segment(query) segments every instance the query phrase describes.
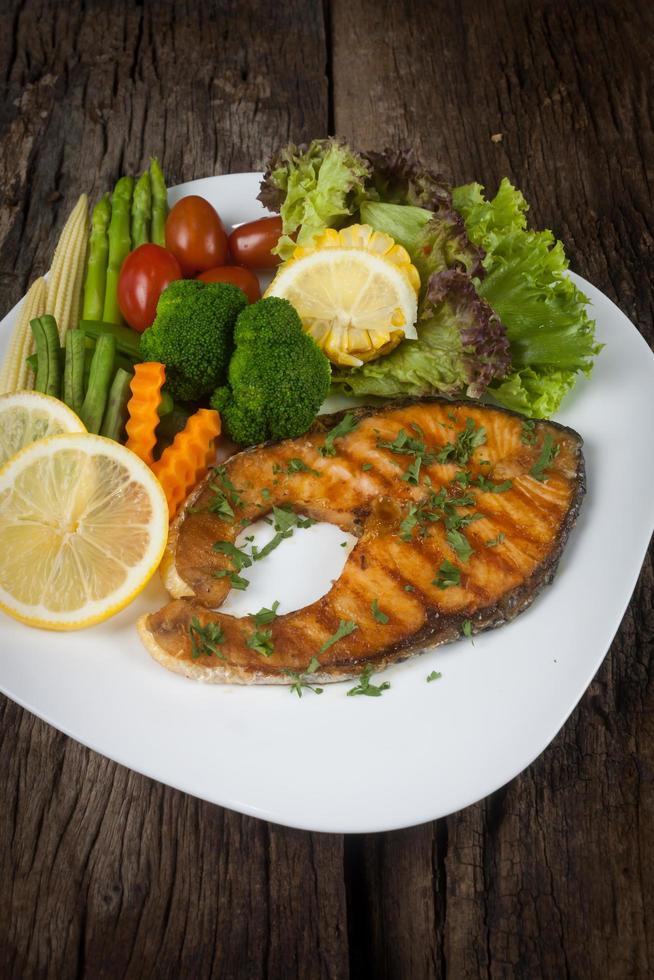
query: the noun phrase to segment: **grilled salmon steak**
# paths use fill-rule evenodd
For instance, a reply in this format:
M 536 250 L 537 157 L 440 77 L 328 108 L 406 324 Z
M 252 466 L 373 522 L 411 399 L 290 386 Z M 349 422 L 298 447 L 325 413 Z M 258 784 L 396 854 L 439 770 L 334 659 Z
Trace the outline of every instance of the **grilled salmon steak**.
M 222 683 L 287 683 L 310 668 L 312 681 L 329 681 L 357 675 L 367 666 L 377 671 L 416 652 L 514 619 L 552 578 L 569 532 L 574 524 L 585 489 L 582 440 L 574 431 L 552 422 L 533 420 L 477 402 L 421 399 L 320 417 L 306 436 L 244 450 L 213 471 L 196 489 L 172 527 L 163 572 L 165 584 L 175 599 L 159 611 L 139 620 L 139 633 L 147 649 L 165 667 L 198 680 Z M 281 534 L 306 519 L 331 522 L 358 538 L 339 578 L 326 595 L 306 607 L 284 615 L 236 618 L 217 611 L 233 584 L 242 587 L 253 555 L 235 543 L 245 525 L 271 513 Z

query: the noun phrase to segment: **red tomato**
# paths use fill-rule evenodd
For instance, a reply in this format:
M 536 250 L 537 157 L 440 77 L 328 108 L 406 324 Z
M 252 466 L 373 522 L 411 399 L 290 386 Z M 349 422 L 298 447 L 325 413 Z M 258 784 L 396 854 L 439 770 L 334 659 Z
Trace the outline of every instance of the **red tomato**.
M 276 267 L 281 261 L 279 257 L 271 253 L 282 233 L 282 217 L 276 217 L 264 218 L 241 225 L 232 232 L 229 238 L 229 248 L 234 261 L 249 268 L 267 269 Z
M 207 283 L 218 282 L 227 282 L 239 287 L 246 295 L 249 303 L 253 303 L 261 298 L 260 286 L 256 275 L 248 269 L 237 266 L 224 266 L 208 270 L 198 275 L 197 279 Z
M 185 278 L 195 276 L 198 272 L 224 265 L 227 259 L 227 236 L 218 213 L 207 200 L 195 195 L 191 195 L 183 198 L 175 204 L 167 217 L 165 231 L 167 248 L 178 260 Z
M 151 325 L 155 317 L 157 304 L 160 294 L 171 282 L 182 278 L 181 268 L 175 256 L 159 245 L 153 244 L 143 244 L 130 253 L 123 262 L 120 273 L 117 293 L 119 307 L 127 323 L 138 332 L 142 332 Z

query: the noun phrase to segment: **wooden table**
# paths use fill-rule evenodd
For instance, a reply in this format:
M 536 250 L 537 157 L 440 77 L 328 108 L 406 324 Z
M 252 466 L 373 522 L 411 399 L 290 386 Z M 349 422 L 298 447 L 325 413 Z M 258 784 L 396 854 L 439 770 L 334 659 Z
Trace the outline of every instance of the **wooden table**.
M 141 777 L 92 753 L 2 698 L 0 705 L 0 976 L 7 977 L 429 978 L 433 977 L 628 978 L 654 976 L 654 766 L 653 579 L 650 555 L 609 655 L 581 703 L 551 746 L 522 776 L 484 801 L 444 820 L 395 833 L 347 838 L 293 831 L 231 813 Z M 122 173 L 139 171 L 153 152 L 160 156 L 169 182 L 261 167 L 270 151 L 285 142 L 337 131 L 364 148 L 410 143 L 432 164 L 439 160 L 459 183 L 476 177 L 493 188 L 505 173 L 526 192 L 535 225 L 551 227 L 565 242 L 573 267 L 612 297 L 652 342 L 652 73 L 654 6 L 643 2 L 409 0 L 286 0 L 278 4 L 169 2 L 6 0 L 0 12 L 1 138 L 0 268 L 3 312 L 21 296 L 32 276 L 47 269 L 58 229 L 82 189 L 94 198 Z M 651 452 L 652 419 L 642 419 L 643 452 Z

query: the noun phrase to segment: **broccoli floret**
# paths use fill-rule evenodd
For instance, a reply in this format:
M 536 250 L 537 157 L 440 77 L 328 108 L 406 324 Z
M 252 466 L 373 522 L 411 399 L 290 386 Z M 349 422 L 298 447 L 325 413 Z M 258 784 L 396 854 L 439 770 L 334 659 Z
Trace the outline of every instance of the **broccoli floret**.
M 171 283 L 160 296 L 155 321 L 141 336 L 140 349 L 143 359 L 162 362 L 166 368 L 166 384 L 176 401 L 196 401 L 209 394 L 219 385 L 225 381 L 228 364 L 233 351 L 233 331 L 236 318 L 248 302 L 243 291 L 228 283 L 205 283 L 194 280 L 179 280 Z
M 228 385 L 217 388 L 210 404 L 220 412 L 228 434 L 238 444 L 251 445 L 270 439 L 292 438 L 303 434 L 310 426 L 328 392 L 330 381 L 330 363 L 311 337 L 304 332 L 299 316 L 291 304 L 285 299 L 269 297 L 249 306 L 239 315 L 234 332 L 235 350 L 228 369 Z

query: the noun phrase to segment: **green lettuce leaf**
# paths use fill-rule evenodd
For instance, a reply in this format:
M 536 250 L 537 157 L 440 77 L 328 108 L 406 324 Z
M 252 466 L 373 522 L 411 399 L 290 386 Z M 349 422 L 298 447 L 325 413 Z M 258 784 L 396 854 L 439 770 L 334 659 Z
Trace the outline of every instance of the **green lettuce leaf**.
M 470 241 L 461 215 L 450 206 L 437 213 L 415 206 L 366 201 L 360 206 L 361 220 L 374 228 L 387 234 L 407 250 L 420 275 L 423 295 L 433 273 L 456 267 L 471 276 L 483 276 L 483 251 Z
M 334 370 L 332 376 L 334 390 L 350 395 L 391 397 L 442 394 L 451 396 L 464 393 L 476 398 L 482 393 L 491 378 L 504 376 L 509 363 L 508 344 L 503 326 L 489 305 L 479 297 L 469 277 L 462 270 L 451 269 L 432 275 L 418 325 L 418 340 L 404 340 L 391 354 L 352 370 Z
M 283 234 L 273 251 L 285 260 L 292 254 L 296 244 L 307 245 L 327 227 L 337 227 L 358 210 L 371 169 L 365 159 L 340 140 L 329 138 L 313 141 L 307 146 L 298 147 L 292 144 L 282 149 L 270 162 L 262 180 L 258 198 L 267 209 L 280 212 L 283 224 Z
M 482 185 L 471 184 L 453 189 L 453 202 L 464 218 L 467 231 L 473 243 L 486 251 L 483 263 L 486 275 L 477 285 L 478 291 L 499 315 L 506 328 L 511 347 L 512 374 L 490 386 L 489 394 L 503 405 L 532 415 L 549 416 L 558 408 L 563 397 L 573 385 L 576 373 L 590 374 L 595 357 L 601 348 L 595 341 L 594 323 L 587 314 L 587 299 L 565 274 L 568 264 L 562 244 L 548 231 L 528 230 L 526 216 L 528 206 L 522 194 L 505 177 L 492 201 L 485 200 Z

